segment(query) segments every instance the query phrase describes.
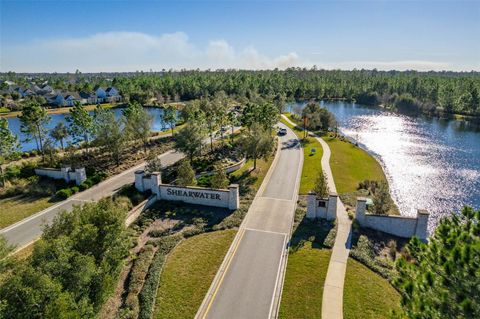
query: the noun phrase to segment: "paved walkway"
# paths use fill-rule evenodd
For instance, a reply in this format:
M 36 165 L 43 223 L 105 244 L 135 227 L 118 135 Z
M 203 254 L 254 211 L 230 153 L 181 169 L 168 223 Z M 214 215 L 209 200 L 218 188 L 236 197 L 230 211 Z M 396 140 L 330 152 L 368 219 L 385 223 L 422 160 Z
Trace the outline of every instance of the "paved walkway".
M 337 233 L 330 260 L 324 287 L 322 306 L 322 319 L 343 319 L 343 292 L 346 269 L 351 243 L 351 220 L 349 219 L 343 203 L 338 198 L 337 209 Z M 322 138 L 315 136 L 323 148 L 323 155 L 321 161 L 323 170 L 326 176 L 330 192 L 337 192 L 329 162 L 331 154 L 329 146 Z M 292 125 L 297 125 L 289 120 L 286 116 L 282 115 L 283 118 Z

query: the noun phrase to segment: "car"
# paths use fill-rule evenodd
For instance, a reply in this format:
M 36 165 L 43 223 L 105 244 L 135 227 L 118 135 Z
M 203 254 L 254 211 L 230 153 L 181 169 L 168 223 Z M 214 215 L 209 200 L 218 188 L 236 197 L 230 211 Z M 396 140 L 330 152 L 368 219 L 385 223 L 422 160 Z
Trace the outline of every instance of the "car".
M 287 130 L 284 128 L 279 128 L 278 133 L 278 135 L 282 136 L 287 134 Z

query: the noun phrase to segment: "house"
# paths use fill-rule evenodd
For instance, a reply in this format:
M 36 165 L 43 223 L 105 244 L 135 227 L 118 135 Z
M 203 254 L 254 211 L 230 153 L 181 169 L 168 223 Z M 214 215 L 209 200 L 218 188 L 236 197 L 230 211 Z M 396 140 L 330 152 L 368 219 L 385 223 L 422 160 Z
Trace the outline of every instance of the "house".
M 95 94 L 97 97 L 97 103 L 101 103 L 105 101 L 107 97 L 107 94 L 105 90 L 101 87 L 97 87 L 95 90 Z
M 47 85 L 43 85 L 41 86 L 36 86 L 34 87 L 34 91 L 39 95 L 46 96 L 44 95 L 53 94 L 55 93 L 55 91 L 51 86 Z
M 119 93 L 117 89 L 113 87 L 108 87 L 105 92 L 106 92 L 108 102 L 118 102 L 122 100 L 122 98 Z
M 75 92 L 68 92 L 63 95 L 64 99 L 64 105 L 67 106 L 73 106 L 75 101 L 81 101 L 81 98 L 79 94 Z
M 97 102 L 97 97 L 95 93 L 90 93 L 82 91 L 82 92 L 79 93 L 80 98 L 80 102 L 83 104 L 96 104 Z
M 64 96 L 61 94 L 60 93 L 56 94 L 48 95 L 47 98 L 48 103 L 57 106 L 63 106 L 65 102 Z

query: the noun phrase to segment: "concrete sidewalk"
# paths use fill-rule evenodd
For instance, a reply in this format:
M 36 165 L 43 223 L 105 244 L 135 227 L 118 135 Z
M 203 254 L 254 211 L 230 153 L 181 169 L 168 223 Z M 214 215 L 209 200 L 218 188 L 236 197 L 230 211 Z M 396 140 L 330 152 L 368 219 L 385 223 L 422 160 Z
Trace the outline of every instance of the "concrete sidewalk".
M 335 242 L 332 251 L 325 282 L 322 303 L 322 318 L 327 319 L 339 319 L 343 318 L 343 294 L 344 282 L 348 258 L 351 245 L 351 221 L 348 217 L 346 210 L 340 199 L 338 199 L 336 216 L 337 232 Z M 330 192 L 336 192 L 336 188 L 329 161 L 331 156 L 331 151 L 327 143 L 321 138 L 309 132 L 309 134 L 315 137 L 323 147 L 323 155 L 321 161 L 323 170 L 325 174 Z M 285 120 L 292 125 L 297 125 L 285 116 L 281 115 Z

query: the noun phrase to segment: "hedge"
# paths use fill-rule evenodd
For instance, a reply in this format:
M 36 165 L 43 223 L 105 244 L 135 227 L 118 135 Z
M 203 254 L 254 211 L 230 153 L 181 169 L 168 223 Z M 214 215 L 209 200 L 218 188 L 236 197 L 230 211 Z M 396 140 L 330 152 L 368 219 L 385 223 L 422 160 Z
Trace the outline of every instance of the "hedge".
M 157 291 L 160 280 L 160 276 L 165 260 L 165 255 L 159 250 L 154 257 L 153 261 L 147 274 L 146 280 L 140 293 L 138 297 L 140 305 L 139 319 L 151 319 L 153 315 L 154 308 Z

